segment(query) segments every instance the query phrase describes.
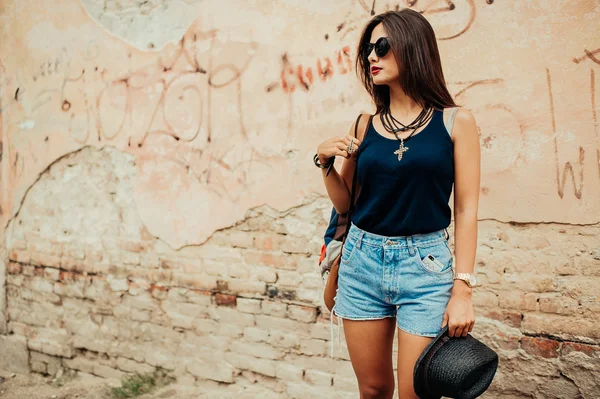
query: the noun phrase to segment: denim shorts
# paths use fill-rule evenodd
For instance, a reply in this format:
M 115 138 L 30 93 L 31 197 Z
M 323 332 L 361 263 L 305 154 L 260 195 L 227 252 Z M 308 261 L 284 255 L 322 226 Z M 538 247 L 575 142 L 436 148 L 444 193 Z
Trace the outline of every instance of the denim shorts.
M 444 313 L 450 298 L 453 285 L 453 258 L 444 229 L 431 233 L 408 236 L 391 237 L 379 235 L 364 231 L 352 223 L 343 247 L 338 274 L 338 288 L 332 313 L 339 318 L 355 320 L 372 320 L 390 317 L 395 317 L 398 328 L 409 333 L 421 336 L 434 337 L 440 332 Z

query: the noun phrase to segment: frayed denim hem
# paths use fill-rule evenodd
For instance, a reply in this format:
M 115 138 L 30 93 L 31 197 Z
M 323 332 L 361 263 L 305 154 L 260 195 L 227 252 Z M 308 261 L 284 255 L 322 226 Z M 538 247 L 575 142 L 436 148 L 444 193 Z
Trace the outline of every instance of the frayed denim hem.
M 341 315 L 335 311 L 335 304 L 331 311 L 330 320 L 330 358 L 333 358 L 334 352 L 334 346 L 333 339 L 334 341 L 333 324 L 333 317 L 335 316 L 338 321 L 338 349 L 341 345 L 341 338 L 340 332 L 343 327 L 343 323 L 340 322 L 340 319 L 345 319 L 349 320 L 358 321 L 379 320 L 392 317 L 396 317 L 396 314 L 390 315 L 384 315 L 368 317 L 364 317 L 358 318 Z

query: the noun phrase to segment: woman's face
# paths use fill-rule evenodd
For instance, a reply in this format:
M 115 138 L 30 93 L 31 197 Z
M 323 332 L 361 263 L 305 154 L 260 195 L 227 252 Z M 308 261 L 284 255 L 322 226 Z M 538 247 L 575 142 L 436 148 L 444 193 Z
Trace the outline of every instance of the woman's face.
M 371 35 L 370 42 L 372 49 L 368 54 L 367 59 L 372 79 L 375 85 L 388 85 L 393 82 L 398 82 L 399 78 L 399 72 L 397 63 L 390 47 L 385 45 L 384 41 L 387 39 L 389 44 L 389 39 L 384 29 L 383 24 L 379 23 L 373 30 Z M 381 54 L 387 47 L 387 53 L 379 57 L 377 53 Z M 386 39 L 379 40 L 384 37 Z M 380 51 L 376 51 L 378 47 Z

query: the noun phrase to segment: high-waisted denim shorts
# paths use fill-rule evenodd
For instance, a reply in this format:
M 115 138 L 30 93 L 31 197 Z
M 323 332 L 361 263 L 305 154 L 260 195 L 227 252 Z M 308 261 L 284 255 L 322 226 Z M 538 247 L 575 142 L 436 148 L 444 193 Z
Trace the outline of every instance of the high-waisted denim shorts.
M 429 337 L 434 337 L 440 332 L 444 313 L 450 297 L 453 286 L 453 257 L 444 230 L 431 233 L 408 236 L 390 237 L 367 232 L 352 224 L 343 247 L 338 276 L 338 288 L 332 313 L 339 318 L 355 320 L 372 320 L 390 317 L 395 317 L 398 328 L 412 334 Z

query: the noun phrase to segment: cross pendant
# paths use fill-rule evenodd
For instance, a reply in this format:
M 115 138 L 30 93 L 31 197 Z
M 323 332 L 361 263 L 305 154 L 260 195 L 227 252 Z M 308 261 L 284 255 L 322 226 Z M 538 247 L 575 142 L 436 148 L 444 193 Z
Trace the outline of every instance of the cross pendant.
M 401 161 L 404 152 L 406 152 L 409 148 L 404 146 L 404 143 L 402 139 L 400 145 L 399 149 L 393 153 L 398 155 L 398 161 Z

